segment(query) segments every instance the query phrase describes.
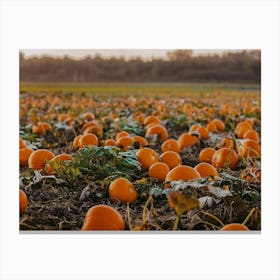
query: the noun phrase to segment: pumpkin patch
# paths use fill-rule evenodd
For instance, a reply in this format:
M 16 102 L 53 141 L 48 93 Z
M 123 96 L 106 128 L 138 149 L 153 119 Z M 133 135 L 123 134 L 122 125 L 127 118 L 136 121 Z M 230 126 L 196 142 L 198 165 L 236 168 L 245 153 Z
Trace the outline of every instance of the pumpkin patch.
M 260 106 L 260 95 L 258 91 L 246 91 L 212 90 L 198 93 L 187 90 L 169 89 L 174 94 L 169 94 L 166 90 L 158 88 L 155 95 L 151 89 L 139 88 L 140 94 L 132 93 L 126 88 L 118 88 L 118 93 L 107 92 L 104 87 L 100 95 L 88 88 L 86 94 L 75 88 L 68 88 L 68 94 L 53 87 L 44 89 L 25 86 L 25 90 L 20 95 L 20 133 L 19 137 L 20 171 L 20 189 L 22 190 L 20 204 L 20 230 L 27 230 L 180 230 L 184 231 L 195 230 L 211 231 L 216 230 L 259 230 L 261 226 L 261 112 L 255 108 Z

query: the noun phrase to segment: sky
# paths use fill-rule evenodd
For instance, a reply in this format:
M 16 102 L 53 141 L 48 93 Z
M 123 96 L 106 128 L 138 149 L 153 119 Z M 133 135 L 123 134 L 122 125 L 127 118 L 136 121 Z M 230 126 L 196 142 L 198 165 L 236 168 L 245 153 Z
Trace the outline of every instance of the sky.
M 46 55 L 58 57 L 61 57 L 65 55 L 78 59 L 82 58 L 88 55 L 95 56 L 97 53 L 104 57 L 119 56 L 124 56 L 125 58 L 129 58 L 139 56 L 145 59 L 149 59 L 153 57 L 166 57 L 167 52 L 173 50 L 167 49 L 109 49 L 96 49 L 98 50 L 90 49 L 24 49 L 20 51 L 23 52 L 27 58 L 33 56 L 39 56 Z M 226 50 L 193 50 L 194 54 L 212 54 L 216 53 L 221 54 Z M 235 51 L 237 50 L 232 50 Z

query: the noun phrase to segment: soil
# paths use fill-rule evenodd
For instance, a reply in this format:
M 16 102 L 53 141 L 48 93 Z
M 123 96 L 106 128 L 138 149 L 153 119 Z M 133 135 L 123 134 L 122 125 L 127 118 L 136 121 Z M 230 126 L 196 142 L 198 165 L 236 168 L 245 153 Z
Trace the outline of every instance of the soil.
M 151 204 L 148 204 L 144 224 L 143 221 L 143 210 L 149 196 L 148 191 L 141 189 L 141 185 L 137 186 L 138 196 L 138 200 L 128 205 L 112 199 L 108 198 L 108 183 L 103 186 L 95 182 L 88 184 L 82 181 L 74 186 L 70 186 L 64 182 L 58 182 L 53 178 L 45 178 L 41 181 L 25 185 L 23 182 L 20 187 L 25 191 L 28 197 L 28 206 L 25 212 L 20 218 L 20 230 L 64 230 L 79 231 L 82 227 L 84 218 L 89 208 L 98 204 L 104 204 L 112 206 L 119 211 L 124 218 L 126 223 L 126 230 L 132 228 L 136 230 L 172 230 L 176 217 L 176 212 L 168 204 L 166 195 L 154 196 Z M 222 226 L 215 220 L 203 213 L 209 211 L 218 217 L 225 223 L 238 222 L 242 222 L 253 207 L 257 207 L 257 211 L 250 219 L 247 225 L 253 230 L 259 230 L 261 227 L 260 212 L 261 209 L 260 200 L 254 201 L 242 199 L 239 196 L 228 203 L 225 199 L 217 199 L 215 204 L 210 207 L 207 206 L 200 209 L 191 210 L 182 215 L 178 226 L 178 230 L 214 230 Z M 205 147 L 214 147 L 226 136 L 233 137 L 227 133 L 221 133 L 219 134 L 211 134 L 210 138 L 184 150 L 181 153 L 183 164 L 194 167 L 198 162 L 198 156 L 200 151 Z M 52 149 L 56 154 L 63 153 L 73 153 L 71 145 L 74 135 L 70 135 L 66 145 L 62 144 Z M 234 177 L 239 179 L 241 173 L 247 166 L 241 161 L 235 171 L 225 170 L 219 170 L 219 172 L 225 172 Z M 247 183 L 248 188 L 260 194 L 260 182 Z M 150 146 L 160 153 L 160 141 L 156 141 Z M 184 130 L 178 130 L 170 134 L 170 138 L 177 138 Z M 27 168 L 20 167 L 20 171 L 21 177 L 31 171 Z M 139 171 L 139 174 L 135 174 L 136 179 L 140 179 L 147 174 Z M 51 143 L 53 139 L 51 134 L 45 137 Z M 162 183 L 153 182 L 154 186 L 163 187 Z M 40 172 L 44 176 L 44 170 Z M 129 218 L 128 215 L 128 206 L 129 208 Z M 202 220 L 207 223 L 200 222 Z

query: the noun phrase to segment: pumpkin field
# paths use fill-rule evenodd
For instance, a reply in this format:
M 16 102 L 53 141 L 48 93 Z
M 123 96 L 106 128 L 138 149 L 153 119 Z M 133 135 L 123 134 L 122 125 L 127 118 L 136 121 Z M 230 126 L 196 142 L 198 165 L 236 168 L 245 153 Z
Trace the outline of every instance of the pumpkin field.
M 115 230 L 138 231 L 252 231 L 261 230 L 261 98 L 260 89 L 249 86 L 245 87 L 191 84 L 98 84 L 94 85 L 70 84 L 21 84 L 20 90 L 19 143 L 19 213 L 19 230 L 24 231 L 76 231 Z

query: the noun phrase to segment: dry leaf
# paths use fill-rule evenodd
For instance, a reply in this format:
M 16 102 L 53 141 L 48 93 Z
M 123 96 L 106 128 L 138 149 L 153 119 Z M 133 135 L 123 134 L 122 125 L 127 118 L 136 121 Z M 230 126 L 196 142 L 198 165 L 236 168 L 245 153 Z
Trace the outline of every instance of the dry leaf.
M 218 187 L 214 187 L 210 185 L 208 185 L 208 188 L 210 192 L 211 193 L 215 196 L 219 198 L 228 197 L 226 196 L 231 196 L 232 194 L 227 188 L 225 189 Z
M 174 209 L 179 216 L 183 214 L 185 212 L 191 209 L 198 208 L 200 207 L 200 203 L 199 200 L 193 197 L 190 197 L 183 193 L 173 192 L 171 192 L 168 196 L 168 202 L 170 207 Z
M 203 208 L 205 206 L 211 207 L 212 206 L 214 201 L 213 197 L 207 196 L 203 196 L 205 197 L 202 197 L 198 199 L 200 203 L 200 208 Z

